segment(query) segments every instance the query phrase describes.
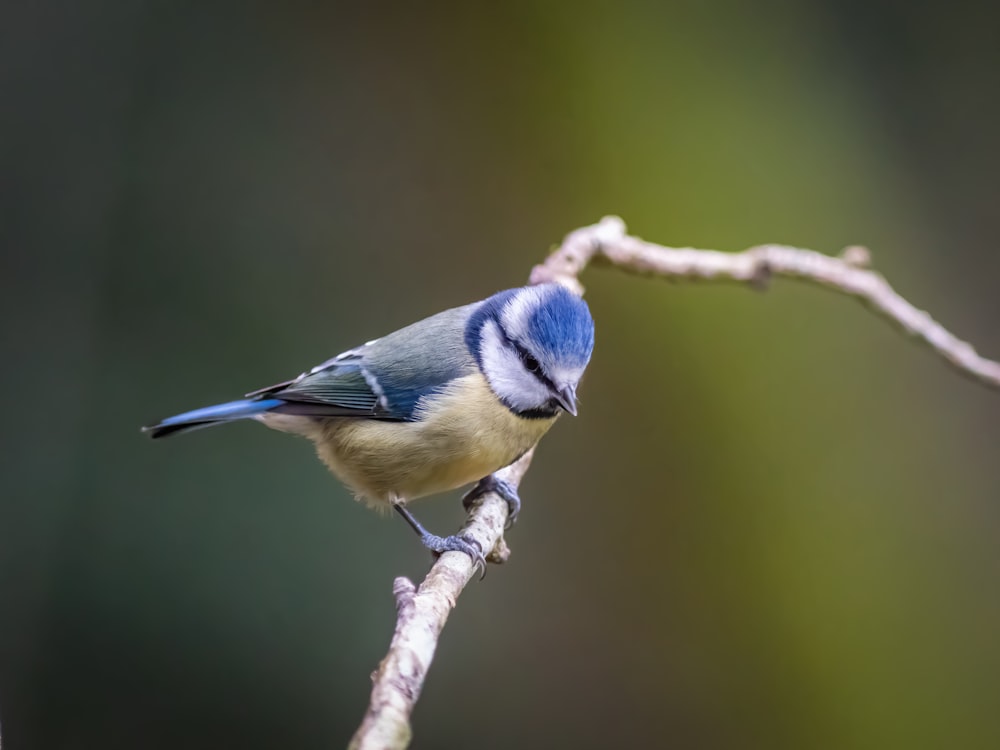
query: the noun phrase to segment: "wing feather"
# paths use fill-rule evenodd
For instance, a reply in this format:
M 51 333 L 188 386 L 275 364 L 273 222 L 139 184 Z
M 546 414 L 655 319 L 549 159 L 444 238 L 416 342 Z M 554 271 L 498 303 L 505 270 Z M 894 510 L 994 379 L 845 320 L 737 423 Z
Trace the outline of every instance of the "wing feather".
M 278 398 L 286 403 L 272 411 L 314 417 L 352 417 L 407 421 L 413 419 L 421 399 L 438 391 L 453 380 L 476 371 L 476 363 L 466 347 L 464 335 L 466 322 L 481 302 L 448 310 L 359 347 L 344 352 L 293 379 L 249 393 L 247 398 Z

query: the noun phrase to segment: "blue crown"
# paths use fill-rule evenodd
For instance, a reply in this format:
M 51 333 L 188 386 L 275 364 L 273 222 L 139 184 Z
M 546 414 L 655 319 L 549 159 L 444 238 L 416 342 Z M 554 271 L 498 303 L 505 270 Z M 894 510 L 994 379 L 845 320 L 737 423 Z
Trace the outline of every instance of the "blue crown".
M 552 353 L 555 358 L 571 367 L 584 367 L 589 360 L 594 346 L 594 323 L 586 302 L 561 285 L 553 284 L 548 287 L 541 303 L 533 313 L 528 323 L 527 334 L 537 345 Z

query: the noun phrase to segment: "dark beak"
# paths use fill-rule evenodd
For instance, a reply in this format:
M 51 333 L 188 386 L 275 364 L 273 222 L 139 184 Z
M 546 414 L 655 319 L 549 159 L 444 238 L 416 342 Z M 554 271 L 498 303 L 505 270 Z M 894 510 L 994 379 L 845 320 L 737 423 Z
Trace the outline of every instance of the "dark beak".
M 577 416 L 577 403 L 575 391 L 575 386 L 567 386 L 553 393 L 554 397 L 558 404 L 567 412 L 573 416 Z

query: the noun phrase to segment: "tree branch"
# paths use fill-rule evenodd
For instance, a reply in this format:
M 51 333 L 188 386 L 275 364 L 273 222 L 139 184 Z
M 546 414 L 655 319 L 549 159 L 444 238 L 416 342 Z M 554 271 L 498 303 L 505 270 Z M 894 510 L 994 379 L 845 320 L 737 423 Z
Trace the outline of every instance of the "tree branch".
M 974 349 L 896 293 L 882 275 L 869 269 L 870 255 L 864 247 L 849 247 L 837 258 L 810 250 L 770 244 L 735 253 L 659 246 L 628 235 L 622 219 L 607 216 L 597 224 L 576 230 L 531 273 L 531 284 L 555 280 L 583 293 L 578 277 L 591 262 L 602 262 L 633 273 L 676 279 L 741 282 L 762 290 L 775 276 L 814 283 L 858 299 L 937 353 L 962 373 L 992 387 L 1000 389 L 1000 363 L 980 357 Z M 396 579 L 393 586 L 398 616 L 389 651 L 372 677 L 374 683 L 369 708 L 350 745 L 351 750 L 406 748 L 411 736 L 409 718 L 419 696 L 442 629 L 462 590 L 475 573 L 470 557 L 453 551 L 440 556 L 419 588 L 404 576 Z M 507 518 L 506 501 L 492 492 L 477 500 L 460 532 L 477 540 L 490 562 L 503 563 L 510 554 L 502 535 Z M 531 463 L 532 451 L 500 474 L 516 487 Z
M 763 289 L 773 277 L 783 277 L 810 282 L 859 299 L 875 312 L 925 344 L 962 373 L 994 388 L 1000 388 L 1000 363 L 981 357 L 970 344 L 957 338 L 923 311 L 916 308 L 897 293 L 881 274 L 869 269 L 870 257 L 867 249 L 855 246 L 846 248 L 838 258 L 810 250 L 772 244 L 758 246 L 738 253 L 661 246 L 627 235 L 624 223 L 617 217 L 605 217 L 600 223 L 573 231 L 544 263 L 533 269 L 530 282 L 561 281 L 583 293 L 577 277 L 590 262 L 602 261 L 628 272 L 674 279 L 742 282 Z
M 372 676 L 373 686 L 370 704 L 362 723 L 350 743 L 351 750 L 378 750 L 406 748 L 411 736 L 409 718 L 418 698 L 436 649 L 438 638 L 459 595 L 475 573 L 471 558 L 461 551 L 441 554 L 418 589 L 407 577 L 396 577 L 393 587 L 397 610 L 396 628 L 387 655 Z M 487 493 L 476 500 L 460 533 L 475 540 L 487 554 L 487 562 L 504 563 L 510 554 L 502 535 L 509 515 L 506 501 L 495 493 Z M 499 472 L 500 477 L 517 489 L 534 456 L 532 449 L 515 463 Z

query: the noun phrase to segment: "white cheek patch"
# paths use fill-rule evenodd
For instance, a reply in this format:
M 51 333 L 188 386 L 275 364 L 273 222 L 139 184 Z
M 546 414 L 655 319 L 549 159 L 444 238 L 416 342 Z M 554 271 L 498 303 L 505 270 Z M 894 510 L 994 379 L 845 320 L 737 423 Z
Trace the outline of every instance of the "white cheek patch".
M 492 389 L 500 399 L 516 410 L 525 411 L 541 408 L 549 402 L 551 396 L 547 388 L 536 377 L 526 370 L 517 353 L 506 345 L 496 322 L 491 320 L 484 323 L 480 348 L 483 372 Z

